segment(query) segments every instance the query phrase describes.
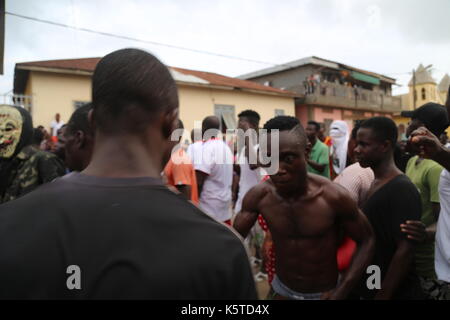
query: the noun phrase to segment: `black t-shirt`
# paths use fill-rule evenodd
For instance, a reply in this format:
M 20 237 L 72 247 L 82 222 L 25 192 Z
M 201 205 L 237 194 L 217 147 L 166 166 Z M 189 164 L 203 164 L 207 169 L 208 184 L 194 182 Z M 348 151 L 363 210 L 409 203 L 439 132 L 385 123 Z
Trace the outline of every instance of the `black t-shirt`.
M 257 299 L 255 286 L 246 251 L 239 237 L 224 225 L 212 219 L 193 205 L 169 190 L 158 179 L 146 178 L 100 178 L 73 173 L 56 180 L 23 197 L 0 206 L 0 299 L 20 298 L 33 299 Z M 69 290 L 66 281 L 73 286 L 78 272 L 66 268 L 75 264 L 80 269 L 81 289 Z
M 399 175 L 387 183 L 374 193 L 366 202 L 363 207 L 363 211 L 370 222 L 375 234 L 376 239 L 375 252 L 371 265 L 376 265 L 380 267 L 382 282 L 387 272 L 393 257 L 397 249 L 397 243 L 399 239 L 406 239 L 407 235 L 401 232 L 400 225 L 408 220 L 420 220 L 421 216 L 421 202 L 420 195 L 416 187 L 406 175 Z M 394 295 L 393 299 L 411 299 L 420 295 L 420 286 L 419 281 L 414 272 L 414 268 L 412 265 L 407 276 Z M 369 275 L 365 275 L 360 286 L 360 294 L 367 299 L 372 299 L 378 290 L 368 290 L 366 282 Z

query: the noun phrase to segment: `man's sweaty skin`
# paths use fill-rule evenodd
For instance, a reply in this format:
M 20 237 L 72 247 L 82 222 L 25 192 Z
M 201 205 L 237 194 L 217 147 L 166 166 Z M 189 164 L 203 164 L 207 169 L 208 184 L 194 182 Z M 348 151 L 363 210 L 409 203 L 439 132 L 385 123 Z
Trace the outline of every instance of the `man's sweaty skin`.
M 280 152 L 279 171 L 268 180 L 252 188 L 244 198 L 242 211 L 236 217 L 234 227 L 245 238 L 259 215 L 262 214 L 272 235 L 275 250 L 277 275 L 283 283 L 291 289 L 303 293 L 314 293 L 323 292 L 322 299 L 344 299 L 360 278 L 371 260 L 374 248 L 374 237 L 370 224 L 345 189 L 320 176 L 306 173 L 306 164 L 305 151 L 306 137 L 303 139 L 291 131 L 280 131 Z M 337 285 L 338 273 L 336 254 L 339 243 L 339 234 L 340 229 L 358 244 L 351 266 Z

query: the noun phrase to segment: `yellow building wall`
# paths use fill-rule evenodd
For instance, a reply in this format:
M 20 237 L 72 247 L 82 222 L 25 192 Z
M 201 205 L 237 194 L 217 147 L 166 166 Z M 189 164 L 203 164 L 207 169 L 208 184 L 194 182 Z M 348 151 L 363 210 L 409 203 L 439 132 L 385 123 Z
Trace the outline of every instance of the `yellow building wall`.
M 442 104 L 446 101 L 442 99 L 442 98 L 438 90 L 436 84 L 427 83 L 429 84 L 420 84 L 416 85 L 417 98 L 416 101 L 416 109 L 424 104 L 431 102 Z M 413 110 L 413 89 L 411 85 L 409 88 L 408 100 L 407 110 Z M 425 89 L 425 99 L 422 99 L 422 89 Z
M 30 88 L 33 98 L 33 105 L 32 114 L 34 128 L 42 124 L 48 131 L 51 121 L 55 118 L 55 114 L 58 113 L 61 115 L 61 120 L 66 123 L 75 109 L 74 104 L 75 101 L 82 101 L 86 102 L 91 101 L 91 80 L 89 76 L 71 75 L 54 73 L 34 72 L 30 72 L 28 84 L 31 84 Z
M 264 123 L 275 116 L 275 110 L 278 109 L 284 110 L 285 115 L 295 116 L 295 107 L 294 98 L 290 97 L 276 96 L 254 93 L 232 90 L 224 90 L 208 88 L 195 87 L 179 85 L 180 117 L 184 124 L 186 130 L 191 131 L 194 127 L 196 120 L 200 124 L 203 119 L 208 116 L 214 115 L 214 107 L 216 104 L 223 105 L 231 105 L 235 106 L 235 117 L 237 122 L 237 116 L 242 110 L 251 109 L 259 113 L 261 117 L 260 126 L 262 127 Z
M 249 109 L 257 111 L 261 117 L 261 126 L 268 120 L 275 116 L 275 109 L 284 110 L 285 115 L 295 116 L 295 107 L 294 98 L 230 90 L 213 89 L 205 87 L 194 87 L 183 85 L 179 85 L 180 118 L 183 122 L 187 131 L 184 139 L 189 137 L 189 133 L 194 128 L 195 120 L 200 122 L 207 116 L 214 115 L 214 104 L 235 105 L 235 118 L 242 110 Z M 67 122 L 74 110 L 74 101 L 91 101 L 91 78 L 87 76 L 37 72 L 31 72 L 26 91 L 33 96 L 33 108 L 32 113 L 34 126 L 42 125 L 48 130 L 51 122 L 54 118 L 56 113 L 60 113 L 62 121 Z

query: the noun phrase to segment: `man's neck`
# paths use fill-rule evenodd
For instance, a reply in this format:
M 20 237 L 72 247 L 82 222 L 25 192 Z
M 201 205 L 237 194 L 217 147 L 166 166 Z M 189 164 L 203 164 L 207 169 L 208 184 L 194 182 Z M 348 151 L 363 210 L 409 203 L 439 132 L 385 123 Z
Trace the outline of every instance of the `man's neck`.
M 160 174 L 162 170 L 162 154 L 161 149 L 164 146 L 159 146 L 155 143 L 151 144 L 147 141 L 145 143 L 134 136 L 122 136 L 106 137 L 99 133 L 96 138 L 91 162 L 88 166 L 82 173 L 88 175 L 103 177 L 129 178 L 134 177 L 149 177 L 160 178 Z
M 376 180 L 388 180 L 402 173 L 396 166 L 393 157 L 388 157 L 388 158 L 381 162 L 375 167 L 371 168 L 373 170 L 374 174 Z

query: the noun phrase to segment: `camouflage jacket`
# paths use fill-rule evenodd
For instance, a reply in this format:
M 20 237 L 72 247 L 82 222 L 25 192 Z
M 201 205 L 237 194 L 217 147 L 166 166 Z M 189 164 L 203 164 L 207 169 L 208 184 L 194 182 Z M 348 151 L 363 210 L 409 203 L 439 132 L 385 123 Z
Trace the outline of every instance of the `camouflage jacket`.
M 10 175 L 9 184 L 4 194 L 0 194 L 0 204 L 13 200 L 32 191 L 40 185 L 47 183 L 66 173 L 65 167 L 62 161 L 53 154 L 39 150 L 31 146 L 27 146 L 20 152 L 16 156 L 20 163 L 14 170 L 14 172 Z

